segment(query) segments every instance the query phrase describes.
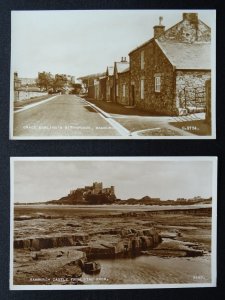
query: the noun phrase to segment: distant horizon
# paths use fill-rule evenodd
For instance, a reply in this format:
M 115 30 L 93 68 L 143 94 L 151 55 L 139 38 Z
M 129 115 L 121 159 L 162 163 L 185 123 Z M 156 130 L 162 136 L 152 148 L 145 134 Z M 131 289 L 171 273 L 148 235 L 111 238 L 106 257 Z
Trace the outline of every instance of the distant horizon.
M 158 200 L 163 202 L 170 201 L 174 201 L 174 202 L 178 200 L 179 199 L 191 200 L 195 198 L 195 197 L 199 197 L 204 200 L 208 200 L 208 199 L 212 198 L 212 196 L 206 197 L 199 196 L 195 196 L 192 198 L 182 198 L 182 197 L 175 199 L 162 199 L 158 197 L 155 197 L 154 198 L 150 196 L 146 195 L 147 196 L 143 196 L 143 197 L 138 199 L 134 198 L 135 200 L 140 201 L 142 198 L 147 197 L 151 198 L 152 199 L 158 199 L 156 198 L 160 199 Z M 40 201 L 34 202 L 36 203 L 32 202 L 17 202 L 13 203 L 16 205 L 17 204 L 38 204 L 42 203 L 44 204 L 50 201 L 57 201 L 61 198 L 57 199 L 55 199 Z M 118 199 L 122 201 L 127 201 L 132 198 L 133 197 L 126 199 Z M 63 205 L 67 205 L 69 204 L 65 204 Z M 77 205 L 81 205 L 83 204 L 79 204 Z M 102 204 L 97 204 L 100 205 Z M 63 195 L 62 197 L 64 197 Z M 61 203 L 60 205 L 62 205 Z M 71 205 L 73 205 L 72 203 Z
M 182 197 L 175 198 L 161 199 L 162 198 L 155 196 L 157 197 L 151 197 L 151 196 L 146 194 L 146 195 L 140 198 L 131 197 L 124 199 L 116 198 L 116 200 L 127 201 L 130 199 L 134 199 L 138 201 L 146 197 L 149 197 L 151 199 L 159 199 L 159 200 L 164 202 L 165 201 L 176 201 L 180 199 L 191 200 L 195 198 L 201 197 L 199 198 L 204 199 L 208 199 L 212 198 L 212 196 L 204 197 L 200 196 L 202 195 L 197 195 L 190 198 L 186 198 Z M 61 196 L 61 197 L 57 199 L 53 199 L 47 200 L 37 201 L 37 203 L 46 203 L 50 201 L 57 201 L 64 197 L 68 196 L 68 194 L 64 195 Z M 26 204 L 35 204 L 32 202 L 26 202 Z M 73 190 L 75 190 L 84 187 L 77 187 L 77 188 Z M 15 202 L 15 204 L 19 203 L 23 203 L 21 202 Z M 103 181 L 103 188 L 105 187 Z M 115 191 L 116 191 L 116 187 L 115 186 Z M 87 185 L 90 186 L 92 185 Z M 115 193 L 116 196 L 116 192 Z

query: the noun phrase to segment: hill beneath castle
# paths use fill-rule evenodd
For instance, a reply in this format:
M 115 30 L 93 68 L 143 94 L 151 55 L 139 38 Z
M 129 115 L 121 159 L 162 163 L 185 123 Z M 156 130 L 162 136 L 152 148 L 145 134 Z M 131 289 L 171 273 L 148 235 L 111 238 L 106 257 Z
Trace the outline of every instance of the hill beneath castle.
M 115 203 L 116 199 L 115 195 L 112 195 L 108 193 L 90 194 L 85 194 L 83 190 L 81 189 L 77 189 L 72 193 L 57 200 L 52 200 L 45 203 L 49 204 L 68 205 L 86 205 L 84 204 L 90 205 L 109 204 Z

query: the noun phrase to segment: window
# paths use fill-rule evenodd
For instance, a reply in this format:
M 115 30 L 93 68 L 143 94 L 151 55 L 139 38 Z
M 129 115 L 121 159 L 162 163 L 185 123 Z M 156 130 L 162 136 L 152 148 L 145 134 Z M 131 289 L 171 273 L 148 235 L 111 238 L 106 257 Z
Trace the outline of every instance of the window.
M 123 84 L 123 97 L 127 96 L 126 95 L 126 86 L 127 85 Z
M 144 51 L 145 50 L 141 51 L 141 68 L 143 71 L 144 67 Z
M 143 101 L 144 97 L 144 79 L 142 79 L 141 82 L 141 98 Z
M 160 92 L 161 90 L 161 77 L 160 76 L 156 76 L 155 79 L 155 92 Z
M 118 84 L 116 84 L 116 96 L 118 96 Z

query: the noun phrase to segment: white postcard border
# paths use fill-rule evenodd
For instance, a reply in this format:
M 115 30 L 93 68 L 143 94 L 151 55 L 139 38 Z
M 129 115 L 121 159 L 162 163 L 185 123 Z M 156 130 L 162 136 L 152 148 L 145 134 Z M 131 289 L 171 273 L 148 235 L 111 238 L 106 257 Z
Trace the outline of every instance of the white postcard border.
M 169 140 L 181 140 L 205 140 L 216 139 L 216 9 L 209 9 L 207 10 L 198 8 L 200 9 L 185 9 L 187 12 L 212 11 L 211 18 L 212 22 L 211 27 L 212 36 L 211 45 L 211 104 L 211 135 L 205 136 L 199 136 L 195 135 L 191 136 L 135 136 L 89 136 L 53 136 L 14 136 L 13 132 L 14 128 L 14 111 L 13 106 L 14 102 L 13 79 L 14 70 L 12 65 L 13 51 L 11 46 L 11 53 L 10 76 L 10 92 L 9 127 L 9 136 L 10 140 L 88 140 L 138 140 Z M 167 11 L 171 12 L 171 10 L 161 9 L 156 10 L 165 12 Z M 183 13 L 184 9 L 174 9 L 173 11 L 179 11 Z M 150 8 L 149 11 L 153 11 Z M 12 36 L 12 30 L 11 32 L 11 38 Z

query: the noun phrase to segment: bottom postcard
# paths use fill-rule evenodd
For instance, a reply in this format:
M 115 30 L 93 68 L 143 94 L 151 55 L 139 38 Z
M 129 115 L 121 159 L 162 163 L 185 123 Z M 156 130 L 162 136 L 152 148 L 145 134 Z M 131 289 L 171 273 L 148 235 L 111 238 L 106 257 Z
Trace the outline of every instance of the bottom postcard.
M 216 286 L 216 225 L 217 203 L 217 157 L 76 157 L 72 158 L 52 157 L 13 157 L 11 161 L 11 195 L 10 288 L 14 290 L 93 289 L 164 288 L 197 287 L 209 287 Z

